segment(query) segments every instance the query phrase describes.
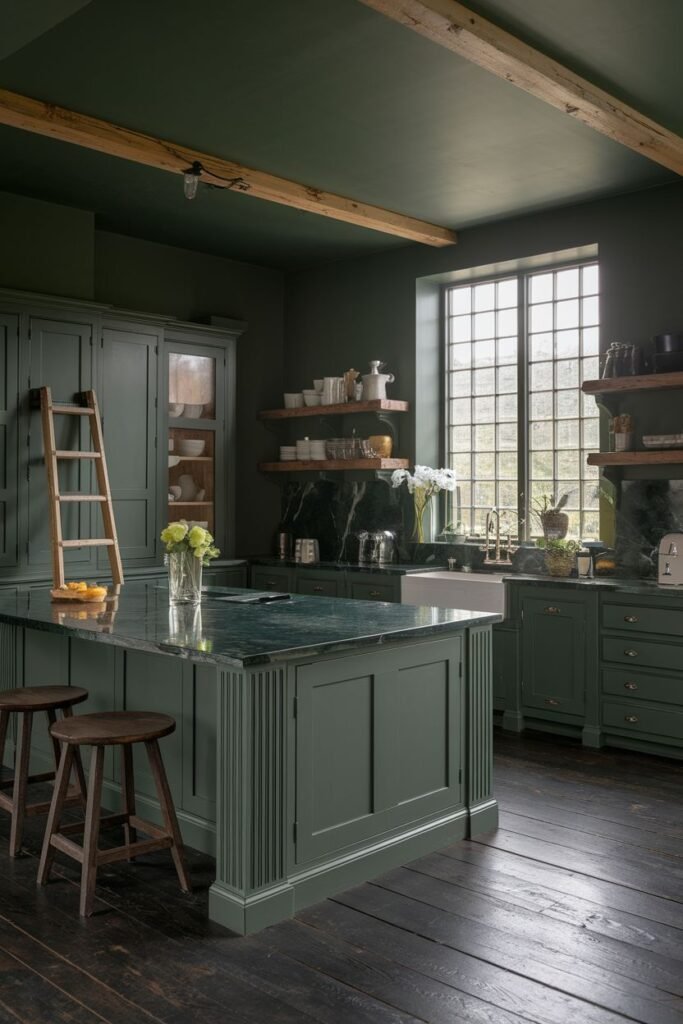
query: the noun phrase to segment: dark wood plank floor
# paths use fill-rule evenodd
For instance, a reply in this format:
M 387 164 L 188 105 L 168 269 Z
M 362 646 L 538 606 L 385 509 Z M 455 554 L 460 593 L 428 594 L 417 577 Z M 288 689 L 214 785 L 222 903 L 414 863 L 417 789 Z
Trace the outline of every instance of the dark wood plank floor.
M 60 863 L 54 883 L 38 892 L 35 880 L 42 822 L 31 820 L 22 858 L 12 863 L 7 857 L 8 817 L 0 813 L 0 1023 L 55 1024 L 59 1022 L 129 1024 L 190 1024 L 323 1022 L 327 1024 L 406 1024 L 417 1021 L 439 1024 L 616 1024 L 621 1021 L 667 1024 L 683 1023 L 683 764 L 624 752 L 587 752 L 571 741 L 531 735 L 516 737 L 497 732 L 496 789 L 502 810 L 498 832 L 452 846 L 308 909 L 295 918 L 245 940 L 211 925 L 206 918 L 206 899 L 213 866 L 209 858 L 194 853 L 190 859 L 197 892 L 188 897 L 177 891 L 174 872 L 165 854 L 101 870 L 96 917 L 79 921 L 75 865 Z

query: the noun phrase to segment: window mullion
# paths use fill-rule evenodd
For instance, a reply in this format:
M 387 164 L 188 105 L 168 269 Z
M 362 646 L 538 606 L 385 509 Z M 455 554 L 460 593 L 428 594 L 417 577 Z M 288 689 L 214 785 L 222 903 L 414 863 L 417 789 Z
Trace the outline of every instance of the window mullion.
M 528 347 L 527 276 L 522 273 L 518 278 L 518 346 L 517 350 L 518 410 L 517 436 L 518 458 L 518 486 L 519 490 L 518 505 L 519 539 L 528 539 L 529 535 L 529 373 Z

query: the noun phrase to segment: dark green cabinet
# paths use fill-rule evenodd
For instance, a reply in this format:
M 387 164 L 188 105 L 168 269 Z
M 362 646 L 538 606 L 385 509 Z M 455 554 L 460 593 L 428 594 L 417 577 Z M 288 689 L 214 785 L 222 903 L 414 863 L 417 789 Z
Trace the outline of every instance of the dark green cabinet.
M 514 688 L 518 670 L 517 665 L 518 637 L 516 631 L 505 627 L 499 624 L 494 624 L 492 628 L 492 686 L 494 711 L 505 711 L 510 701 L 509 691 Z
M 265 566 L 252 565 L 250 575 L 250 586 L 255 589 L 293 592 L 310 596 L 332 597 L 395 603 L 401 603 L 401 577 L 369 572 L 364 569 L 348 567 L 340 570 L 327 570 L 305 565 L 290 566 L 284 565 Z
M 101 408 L 108 470 L 121 555 L 124 562 L 140 563 L 154 558 L 157 548 L 157 497 L 159 489 L 157 478 L 157 415 L 159 330 L 125 323 L 105 322 L 102 328 L 99 379 L 99 403 Z M 108 569 L 109 563 L 106 552 L 100 552 L 98 563 L 99 569 Z M 98 507 L 93 516 L 101 520 L 101 513 Z M 92 526 L 100 528 L 100 521 Z
M 381 832 L 389 836 L 392 830 L 431 814 L 457 806 L 462 800 L 462 638 L 401 650 L 348 657 L 298 667 L 296 673 L 296 864 L 307 863 L 354 846 Z
M 522 597 L 522 635 L 521 680 L 523 710 L 578 716 L 583 715 L 585 704 L 586 666 L 586 612 L 584 602 L 563 595 L 559 598 L 551 592 L 547 597 Z
M 18 337 L 18 316 L 0 313 L 0 565 L 9 567 L 17 565 L 18 551 L 17 512 L 18 470 Z
M 94 387 L 93 321 L 50 319 L 32 316 L 29 320 L 29 346 L 28 387 L 50 386 L 55 401 L 70 402 L 78 392 Z M 28 503 L 25 541 L 28 565 L 32 569 L 51 569 L 51 556 L 48 505 L 42 434 L 39 414 L 35 411 L 30 417 L 30 430 L 28 442 Z M 89 426 L 85 417 L 57 416 L 54 421 L 57 449 L 81 449 L 90 447 Z M 92 492 L 94 477 L 91 460 L 62 460 L 59 465 L 59 483 L 61 492 Z M 65 540 L 94 537 L 91 525 L 92 503 L 69 503 L 61 510 L 62 532 Z M 67 573 L 71 576 L 90 572 L 96 563 L 96 549 L 86 547 L 65 550 L 64 559 Z M 28 394 L 24 391 L 25 402 L 28 406 Z
M 251 568 L 251 577 L 250 586 L 254 589 L 266 591 L 272 591 L 289 592 L 294 589 L 294 572 L 286 567 L 281 568 L 261 567 L 256 566 Z
M 382 577 L 378 580 L 357 579 L 349 572 L 348 583 L 348 596 L 354 599 L 395 603 L 400 603 L 400 578 L 392 578 Z
M 326 573 L 322 571 L 309 571 L 296 572 L 295 581 L 296 593 L 312 596 L 335 597 L 346 597 L 344 574 L 339 572 Z

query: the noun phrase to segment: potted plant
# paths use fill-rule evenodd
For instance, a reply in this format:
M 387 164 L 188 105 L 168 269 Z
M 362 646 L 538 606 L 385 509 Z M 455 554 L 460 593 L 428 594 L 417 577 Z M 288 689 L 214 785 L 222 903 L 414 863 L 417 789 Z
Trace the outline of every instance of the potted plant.
M 532 501 L 532 512 L 540 522 L 545 540 L 564 539 L 567 533 L 569 524 L 569 517 L 563 510 L 567 503 L 571 492 L 563 493 L 556 501 L 552 495 L 546 494 Z
M 465 527 L 461 520 L 456 523 L 450 522 L 445 525 L 441 534 L 441 539 L 449 543 L 465 543 L 466 539 L 466 532 Z
M 549 575 L 559 577 L 567 577 L 571 575 L 576 563 L 576 555 L 581 546 L 577 541 L 561 539 L 548 539 L 542 545 L 545 552 L 545 564 Z

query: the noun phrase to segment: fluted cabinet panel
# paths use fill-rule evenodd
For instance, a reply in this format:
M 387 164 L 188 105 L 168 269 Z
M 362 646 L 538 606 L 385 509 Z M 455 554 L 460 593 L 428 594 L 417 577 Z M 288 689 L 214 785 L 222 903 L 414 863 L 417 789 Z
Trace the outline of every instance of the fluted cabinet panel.
M 467 685 L 468 693 L 466 703 L 468 718 L 467 803 L 470 809 L 471 833 L 482 831 L 487 827 L 494 828 L 497 823 L 497 809 L 493 796 L 492 762 L 493 758 L 492 687 L 492 637 L 490 628 L 472 628 L 469 633 Z

